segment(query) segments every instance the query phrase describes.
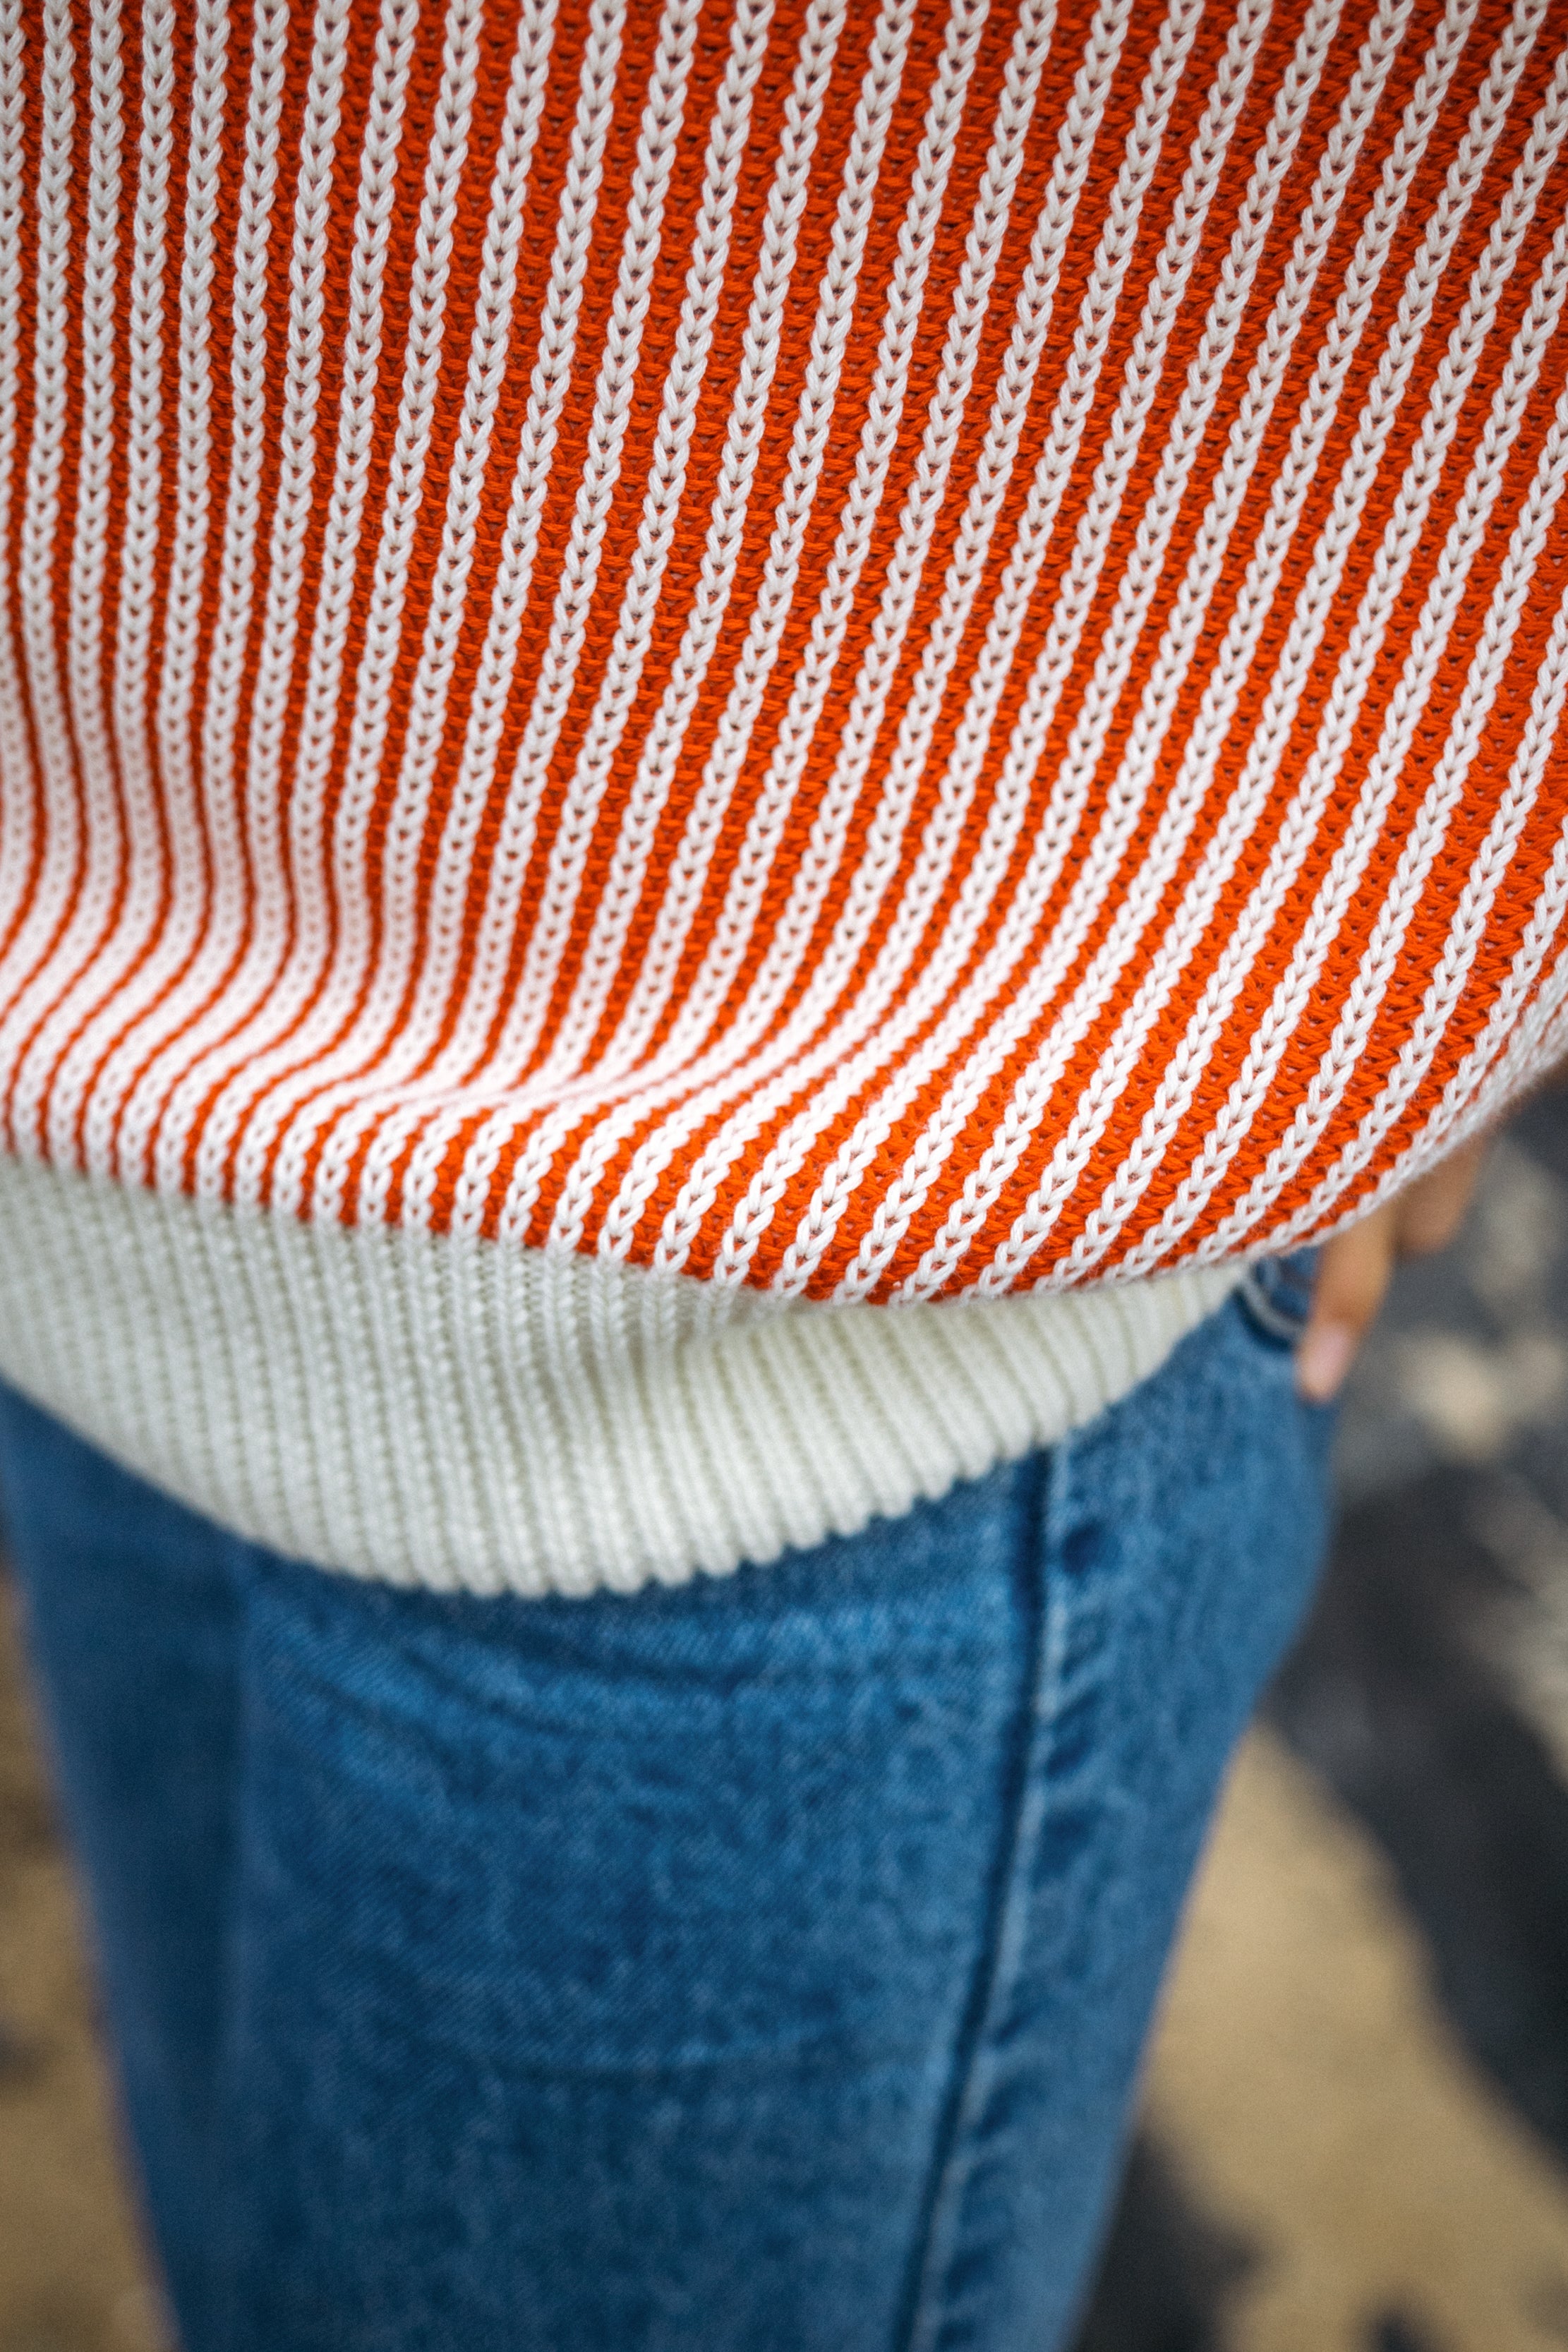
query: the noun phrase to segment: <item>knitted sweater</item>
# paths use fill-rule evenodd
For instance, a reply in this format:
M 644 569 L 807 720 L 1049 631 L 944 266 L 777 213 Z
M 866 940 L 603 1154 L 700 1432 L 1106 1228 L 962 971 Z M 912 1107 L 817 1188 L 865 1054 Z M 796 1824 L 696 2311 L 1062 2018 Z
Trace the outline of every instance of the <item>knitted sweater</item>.
M 1069 1427 L 1145 1371 L 1254 1255 L 1332 1230 L 1484 1121 L 1563 1047 L 1568 771 L 1554 751 L 1568 671 L 1568 52 L 1552 0 L 0 0 L 0 1369 L 137 1465 L 242 1529 L 336 1566 L 485 1590 L 632 1584 L 809 1541 Z

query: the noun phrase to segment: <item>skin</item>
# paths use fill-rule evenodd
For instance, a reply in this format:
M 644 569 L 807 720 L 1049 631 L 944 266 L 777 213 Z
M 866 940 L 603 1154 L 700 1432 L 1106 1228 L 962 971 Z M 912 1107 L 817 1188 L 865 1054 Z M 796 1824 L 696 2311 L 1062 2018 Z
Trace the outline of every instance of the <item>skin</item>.
M 1333 1236 L 1322 1246 L 1310 1320 L 1297 1349 L 1296 1378 L 1299 1392 L 1310 1402 L 1326 1403 L 1337 1393 L 1383 1305 L 1397 1263 L 1444 1250 L 1456 1237 L 1471 1200 L 1489 1140 L 1485 1137 L 1474 1139 L 1352 1227 Z

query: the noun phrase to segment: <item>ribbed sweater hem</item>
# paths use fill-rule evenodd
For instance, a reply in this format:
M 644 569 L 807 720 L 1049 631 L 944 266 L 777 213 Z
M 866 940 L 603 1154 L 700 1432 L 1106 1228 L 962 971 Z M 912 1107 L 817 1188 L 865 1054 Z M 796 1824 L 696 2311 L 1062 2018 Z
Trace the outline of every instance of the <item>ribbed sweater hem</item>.
M 589 1256 L 386 1229 L 314 1225 L 128 1188 L 0 1158 L 0 1375 L 137 1473 L 238 1534 L 327 1569 L 432 1589 L 535 1595 L 679 1581 L 857 1530 L 1082 1425 L 1143 1380 L 1233 1286 L 1237 1267 L 1185 1270 L 1135 1285 L 894 1308 L 781 1300 Z

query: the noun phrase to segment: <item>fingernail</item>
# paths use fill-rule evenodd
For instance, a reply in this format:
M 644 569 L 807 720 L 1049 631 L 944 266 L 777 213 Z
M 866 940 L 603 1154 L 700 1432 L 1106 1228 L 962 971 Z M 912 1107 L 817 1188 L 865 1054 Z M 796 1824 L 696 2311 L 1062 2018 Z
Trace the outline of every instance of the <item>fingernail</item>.
M 1310 1325 L 1297 1350 L 1296 1379 L 1297 1391 L 1306 1401 L 1326 1404 L 1338 1391 L 1349 1370 L 1356 1350 L 1357 1334 L 1351 1326 L 1332 1320 Z

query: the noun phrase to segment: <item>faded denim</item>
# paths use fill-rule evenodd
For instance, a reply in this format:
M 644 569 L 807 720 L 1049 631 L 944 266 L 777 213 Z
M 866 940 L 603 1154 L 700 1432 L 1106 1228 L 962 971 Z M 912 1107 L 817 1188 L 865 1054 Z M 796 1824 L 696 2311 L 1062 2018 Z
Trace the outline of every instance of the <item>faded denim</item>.
M 527 1602 L 404 1591 L 327 1575 L 233 1539 L 141 1484 L 16 1397 L 0 1391 L 0 1488 L 68 1818 L 88 1879 L 132 2138 L 187 2352 L 1050 2352 L 1068 2337 L 1113 2189 L 1139 2053 L 1180 1906 L 1228 1753 L 1307 1601 L 1324 1537 L 1328 1417 L 1296 1402 L 1289 1359 L 1309 1279 L 1296 1261 L 1263 1269 L 1151 1380 L 1077 1438 L 853 1538 L 676 1590 Z

